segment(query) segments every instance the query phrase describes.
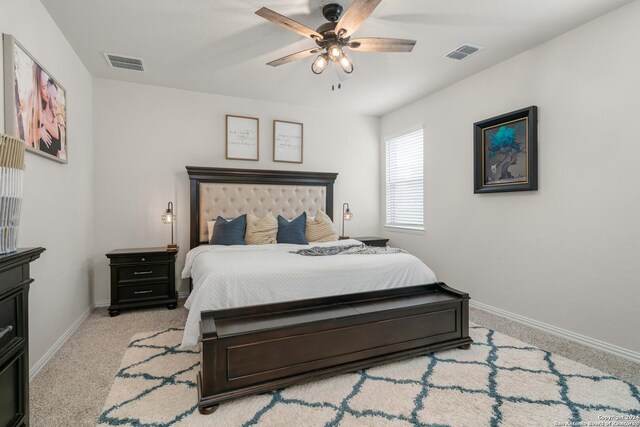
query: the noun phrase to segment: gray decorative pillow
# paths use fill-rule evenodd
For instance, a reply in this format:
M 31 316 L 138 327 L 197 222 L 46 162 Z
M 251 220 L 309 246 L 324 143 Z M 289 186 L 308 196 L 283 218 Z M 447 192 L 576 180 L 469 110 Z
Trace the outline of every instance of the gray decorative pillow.
M 280 215 L 277 218 L 278 223 L 277 242 L 280 243 L 286 243 L 306 245 L 309 244 L 305 236 L 306 224 L 307 219 L 304 211 L 300 216 L 290 221 Z
M 230 221 L 229 221 L 219 216 L 216 220 L 210 244 L 215 245 L 245 245 L 244 237 L 246 229 L 246 214 L 244 214 Z

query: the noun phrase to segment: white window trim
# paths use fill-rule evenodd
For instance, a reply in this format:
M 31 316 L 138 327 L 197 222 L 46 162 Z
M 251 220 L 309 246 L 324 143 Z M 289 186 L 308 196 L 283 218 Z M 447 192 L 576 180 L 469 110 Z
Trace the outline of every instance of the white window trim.
M 382 226 L 386 231 L 391 232 L 419 235 L 424 235 L 425 231 L 425 200 L 423 199 L 423 226 L 404 226 L 386 223 L 387 215 L 387 194 L 386 189 L 387 169 L 386 148 L 383 148 L 384 155 L 382 159 L 382 165 L 384 172 L 382 175 L 383 213 L 382 218 L 383 222 Z M 421 130 L 423 131 L 423 157 L 425 152 L 424 147 L 424 133 L 425 127 L 423 123 L 403 130 L 388 134 L 382 138 L 383 147 L 386 147 L 386 141 L 392 139 L 400 137 L 407 134 Z M 424 162 L 423 164 L 423 181 L 424 179 Z
M 399 226 L 395 225 L 385 224 L 383 227 L 389 232 L 393 232 L 409 234 L 423 235 L 425 232 L 424 226 L 422 227 L 417 227 Z

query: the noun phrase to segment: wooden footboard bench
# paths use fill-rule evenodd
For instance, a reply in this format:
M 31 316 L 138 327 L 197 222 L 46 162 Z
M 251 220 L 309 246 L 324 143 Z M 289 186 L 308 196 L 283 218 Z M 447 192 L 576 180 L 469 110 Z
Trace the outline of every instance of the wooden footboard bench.
M 405 358 L 457 347 L 468 349 L 473 340 L 469 337 L 468 316 L 468 294 L 450 288 L 443 283 L 433 284 L 257 306 L 202 312 L 201 329 L 201 370 L 198 377 L 199 411 L 204 414 L 213 413 L 220 403 L 238 397 L 282 388 L 295 384 Z

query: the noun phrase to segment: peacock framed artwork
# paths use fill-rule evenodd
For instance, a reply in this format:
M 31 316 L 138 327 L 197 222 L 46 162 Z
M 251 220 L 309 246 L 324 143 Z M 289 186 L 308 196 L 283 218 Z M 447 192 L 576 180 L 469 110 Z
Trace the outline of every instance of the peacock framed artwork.
M 538 189 L 537 136 L 537 105 L 526 108 L 474 123 L 474 193 L 483 193 L 525 191 L 533 191 Z

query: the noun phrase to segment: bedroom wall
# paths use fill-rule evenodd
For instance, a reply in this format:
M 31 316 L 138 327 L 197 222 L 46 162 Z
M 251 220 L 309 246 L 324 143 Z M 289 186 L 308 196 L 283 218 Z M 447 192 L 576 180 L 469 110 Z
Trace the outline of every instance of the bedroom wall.
M 423 259 L 447 283 L 469 292 L 473 300 L 635 352 L 640 352 L 640 336 L 637 332 L 640 266 L 640 200 L 640 139 L 640 57 L 635 53 L 640 35 L 640 0 L 423 99 L 382 117 L 381 137 L 424 123 L 425 147 L 425 233 L 420 235 L 384 231 L 393 244 L 406 248 Z M 473 122 L 532 105 L 539 106 L 539 192 L 473 195 Z
M 189 182 L 185 165 L 242 168 L 279 169 L 339 172 L 335 187 L 335 217 L 338 222 L 342 202 L 349 202 L 355 218 L 347 224 L 346 233 L 352 236 L 375 233 L 379 224 L 379 118 L 335 113 L 331 111 L 108 80 L 94 79 L 95 184 L 95 195 L 95 299 L 98 304 L 109 304 L 109 275 L 107 259 L 104 254 L 115 248 L 158 246 L 167 245 L 171 231 L 160 219 L 168 201 L 174 201 L 177 218 L 176 239 L 181 248 L 176 271 L 181 272 L 189 245 Z M 225 114 L 252 116 L 260 119 L 260 161 L 225 160 Z M 304 163 L 300 165 L 272 162 L 272 122 L 273 118 L 304 123 Z M 188 290 L 188 282 L 184 281 L 181 290 Z
M 32 275 L 35 280 L 29 294 L 30 364 L 36 371 L 47 357 L 88 312 L 92 302 L 90 293 L 91 273 L 91 254 L 93 249 L 92 196 L 93 133 L 92 128 L 92 78 L 40 2 L 36 0 L 3 0 L 0 4 L 0 32 L 11 34 L 44 65 L 51 74 L 68 90 L 68 123 L 69 163 L 64 165 L 27 152 L 19 247 L 41 246 L 47 248 L 41 258 L 32 264 Z M 4 102 L 0 102 L 0 131 L 4 131 Z M 0 83 L 0 99 L 4 100 L 3 88 Z

